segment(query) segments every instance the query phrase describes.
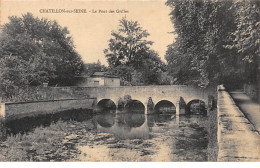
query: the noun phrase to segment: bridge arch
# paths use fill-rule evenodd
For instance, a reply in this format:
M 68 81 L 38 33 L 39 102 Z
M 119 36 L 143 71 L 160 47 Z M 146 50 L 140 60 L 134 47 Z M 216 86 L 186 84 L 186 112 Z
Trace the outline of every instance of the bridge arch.
M 176 107 L 173 102 L 172 102 L 168 100 L 161 100 L 155 104 L 154 109 L 155 113 L 176 113 Z
M 204 100 L 196 99 L 192 99 L 194 100 L 191 100 L 187 103 L 186 108 L 186 113 L 189 114 L 207 114 L 206 103 Z
M 102 99 L 98 101 L 96 107 L 96 111 L 99 112 L 111 112 L 109 113 L 113 112 L 112 113 L 116 112 L 117 107 L 114 101 L 110 99 Z
M 130 101 L 125 104 L 125 109 L 127 112 L 138 113 L 145 113 L 145 108 L 146 110 L 145 104 L 139 100 L 134 99 Z

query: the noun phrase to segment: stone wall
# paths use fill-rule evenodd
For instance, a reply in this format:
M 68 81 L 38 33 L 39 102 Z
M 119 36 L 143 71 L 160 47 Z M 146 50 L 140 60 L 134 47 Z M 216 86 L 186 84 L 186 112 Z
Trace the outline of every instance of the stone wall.
M 118 78 L 104 78 L 104 85 L 107 86 L 119 87 L 120 85 L 120 79 Z
M 48 114 L 53 113 L 70 110 L 81 109 L 92 109 L 93 101 L 94 103 L 95 99 L 88 98 L 86 99 L 66 99 L 41 101 L 23 102 L 3 103 L 1 104 L 0 113 L 1 117 L 6 119 L 7 120 L 18 119 L 23 117 L 34 116 L 41 114 Z
M 217 107 L 218 117 L 218 143 L 219 147 L 218 156 L 218 161 L 259 161 L 260 159 L 259 150 L 260 152 L 260 134 L 256 133 L 253 126 L 239 109 L 236 105 L 232 98 L 222 85 L 218 92 L 218 103 Z
M 216 89 L 214 88 L 210 88 L 206 89 L 195 87 L 183 85 L 158 85 L 152 86 L 133 86 L 111 87 L 102 87 L 97 89 L 96 91 L 97 101 L 99 101 L 103 99 L 110 99 L 117 105 L 119 98 L 124 98 L 124 96 L 128 95 L 130 96 L 132 100 L 137 100 L 141 102 L 146 106 L 148 103 L 149 97 L 153 102 L 155 106 L 159 101 L 164 100 L 166 100 L 172 102 L 175 106 L 179 102 L 181 97 L 185 102 L 186 104 L 190 102 L 192 100 L 198 99 L 203 101 L 208 105 L 209 96 L 211 96 L 215 98 L 216 101 Z
M 13 97 L 11 98 L 7 98 L 3 97 L 2 100 L 2 102 L 18 102 L 31 101 L 46 100 L 50 100 L 69 99 L 75 99 L 92 98 L 96 98 L 92 96 L 95 95 L 95 88 L 92 89 L 87 87 L 45 87 L 39 86 L 41 87 L 31 87 L 27 89 L 29 90 L 24 90 Z
M 96 92 L 95 88 L 81 87 L 48 87 L 44 88 L 38 89 L 38 93 L 36 94 L 40 95 L 43 100 L 51 100 L 68 99 L 77 99 L 92 98 L 96 98 Z

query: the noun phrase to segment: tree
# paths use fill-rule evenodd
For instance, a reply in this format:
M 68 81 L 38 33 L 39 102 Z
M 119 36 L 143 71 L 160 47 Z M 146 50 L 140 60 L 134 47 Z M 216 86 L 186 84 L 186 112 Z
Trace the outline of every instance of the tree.
M 156 84 L 160 84 L 160 74 L 164 71 L 166 67 L 164 63 L 160 59 L 158 54 L 149 47 L 154 43 L 145 39 L 150 35 L 147 31 L 142 29 L 137 21 L 130 21 L 125 19 L 127 18 L 122 18 L 119 22 L 119 26 L 118 30 L 111 33 L 112 37 L 109 41 L 109 48 L 104 50 L 105 55 L 109 64 L 109 73 L 120 76 L 121 80 L 124 85 L 135 85 Z
M 96 72 L 103 72 L 107 71 L 107 67 L 105 65 L 101 65 L 101 63 L 98 59 L 97 63 L 90 63 L 84 64 L 84 68 L 82 72 L 82 75 L 85 75 L 90 76 L 94 74 Z
M 230 36 L 236 28 L 234 17 L 234 11 L 229 8 L 233 5 L 231 1 L 223 1 L 219 0 L 215 1 L 203 0 L 198 0 L 194 1 L 190 0 L 168 0 L 166 4 L 172 8 L 171 17 L 176 32 L 178 36 L 175 43 L 168 46 L 168 50 L 166 54 L 166 59 L 168 63 L 169 72 L 176 80 L 176 84 L 195 84 L 201 86 L 207 86 L 211 84 L 215 84 L 220 83 L 229 76 L 236 76 L 237 72 L 237 64 L 236 51 L 225 47 L 226 45 L 231 44 Z
M 241 69 L 244 77 L 247 82 L 256 82 L 257 78 L 259 78 L 258 74 L 260 69 L 259 64 L 260 58 L 259 60 L 260 54 L 260 33 L 259 35 L 260 29 L 260 1 L 254 0 L 243 0 L 241 1 L 234 1 L 233 4 L 232 9 L 235 10 L 235 18 L 237 29 L 233 32 L 231 37 L 232 41 L 232 44 L 228 45 L 227 44 L 227 48 L 236 49 L 238 52 L 238 57 L 240 64 Z
M 107 73 L 111 75 L 115 75 L 120 77 L 121 83 L 123 85 L 127 85 L 125 86 L 132 85 L 131 83 L 133 74 L 134 72 L 135 74 L 135 72 L 134 68 L 129 66 L 123 65 L 119 65 L 115 67 L 110 67 L 109 66 L 108 71 Z
M 10 81 L 14 85 L 18 87 L 33 85 L 38 85 L 44 82 L 49 82 L 49 84 L 56 84 L 65 85 L 70 83 L 75 75 L 80 73 L 82 69 L 82 61 L 80 56 L 75 50 L 72 39 L 67 28 L 62 28 L 56 21 L 52 21 L 42 18 L 34 17 L 32 14 L 28 13 L 20 17 L 13 16 L 9 17 L 10 21 L 3 26 L 3 30 L 0 39 L 0 59 L 3 65 L 1 68 L 4 72 L 2 80 Z M 19 78 L 13 78 L 12 76 L 17 71 Z
M 140 66 L 138 63 L 142 60 L 142 56 L 148 49 L 149 51 L 149 46 L 153 44 L 152 43 L 151 41 L 144 40 L 150 35 L 147 31 L 142 29 L 137 21 L 129 21 L 125 18 L 122 18 L 119 22 L 119 26 L 118 31 L 112 31 L 111 36 L 112 34 L 112 37 L 109 41 L 109 48 L 104 50 L 105 55 L 108 61 L 110 67 L 115 67 L 120 65 L 135 66 Z
M 73 79 L 75 75 L 79 74 L 82 69 L 82 61 L 80 56 L 75 50 L 72 39 L 67 28 L 62 28 L 56 21 L 52 21 L 42 18 L 34 17 L 32 14 L 28 13 L 21 17 L 13 16 L 9 17 L 9 23 L 4 24 L 0 39 L 0 59 L 1 65 L 0 69 L 1 73 L 0 83 L 0 87 L 7 94 L 12 93 L 11 88 L 14 90 L 26 88 L 33 85 L 39 85 L 43 82 L 49 82 L 50 85 L 67 85 L 73 82 Z
M 141 67 L 137 69 L 142 74 L 141 77 L 143 83 L 146 84 L 154 84 L 158 85 L 159 84 L 163 84 L 162 79 L 162 72 L 163 74 L 166 70 L 166 66 L 161 60 L 157 53 L 152 50 L 145 54 L 149 54 L 141 61 Z M 165 83 L 168 84 L 170 83 Z

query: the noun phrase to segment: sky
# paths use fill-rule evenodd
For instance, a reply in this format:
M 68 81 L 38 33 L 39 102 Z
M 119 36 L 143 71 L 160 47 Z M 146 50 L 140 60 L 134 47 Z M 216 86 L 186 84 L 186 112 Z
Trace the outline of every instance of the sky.
M 124 17 L 130 20 L 138 21 L 141 27 L 150 33 L 148 39 L 154 42 L 151 48 L 157 52 L 164 62 L 164 58 L 167 46 L 173 42 L 175 36 L 170 32 L 173 32 L 173 25 L 170 20 L 170 8 L 165 5 L 166 0 L 90 0 L 1 0 L 1 7 L 0 24 L 2 25 L 8 22 L 8 16 L 20 16 L 28 12 L 32 13 L 34 16 L 43 17 L 52 20 L 56 20 L 62 27 L 67 27 L 73 39 L 77 52 L 81 55 L 82 59 L 85 63 L 91 63 L 100 60 L 102 64 L 108 65 L 103 51 L 108 47 L 108 41 L 111 37 L 111 30 L 117 30 L 119 24 L 119 20 Z M 72 12 L 54 13 L 50 11 L 57 10 L 74 11 Z M 75 13 L 76 9 L 82 9 L 80 10 L 88 13 Z M 117 9 L 122 12 L 117 13 Z M 110 11 L 114 11 L 114 13 L 110 13 Z

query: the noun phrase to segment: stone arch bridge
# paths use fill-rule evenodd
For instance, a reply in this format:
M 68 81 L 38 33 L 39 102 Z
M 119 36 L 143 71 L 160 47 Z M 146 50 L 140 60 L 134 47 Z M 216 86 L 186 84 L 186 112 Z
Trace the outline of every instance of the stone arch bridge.
M 200 100 L 204 102 L 207 109 L 211 108 L 216 100 L 216 88 L 209 88 L 205 89 L 192 86 L 180 85 L 154 85 L 150 86 L 132 86 L 110 87 L 100 87 L 92 88 L 92 96 L 95 96 L 97 100 L 95 106 L 103 100 L 112 100 L 118 109 L 118 105 L 119 99 L 123 99 L 127 95 L 131 97 L 131 100 L 135 100 L 139 101 L 144 105 L 145 109 L 145 114 L 149 114 L 151 112 L 148 108 L 148 103 L 149 99 L 153 102 L 154 106 L 161 101 L 165 100 L 171 102 L 176 108 L 176 113 L 179 113 L 179 105 L 180 99 L 184 100 L 185 104 L 190 104 L 188 103 L 194 100 Z M 183 111 L 180 113 L 186 113 Z

